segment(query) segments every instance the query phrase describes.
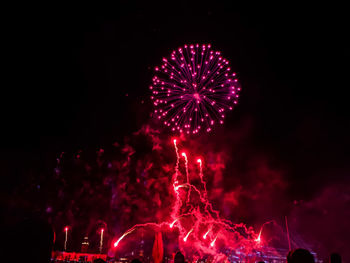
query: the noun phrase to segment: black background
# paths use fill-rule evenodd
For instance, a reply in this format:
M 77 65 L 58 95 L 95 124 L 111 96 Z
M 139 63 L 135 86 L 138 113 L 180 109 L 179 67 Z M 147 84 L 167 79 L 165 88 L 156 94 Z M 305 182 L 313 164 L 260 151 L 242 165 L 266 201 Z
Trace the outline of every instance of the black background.
M 241 119 L 249 117 L 254 121 L 254 130 L 251 143 L 275 157 L 277 162 L 288 169 L 288 180 L 290 184 L 290 199 L 311 198 L 315 191 L 333 182 L 348 182 L 349 166 L 349 115 L 348 78 L 350 53 L 348 36 L 349 20 L 344 6 L 326 5 L 305 6 L 294 3 L 283 6 L 263 4 L 243 8 L 236 2 L 190 2 L 182 1 L 161 3 L 122 1 L 111 7 L 57 5 L 45 6 L 19 6 L 10 9 L 5 18 L 3 36 L 4 76 L 1 91 L 1 135 L 0 165 L 2 180 L 1 189 L 6 203 L 12 191 L 25 177 L 52 171 L 57 155 L 61 152 L 76 152 L 81 149 L 97 149 L 138 129 L 149 120 L 151 108 L 148 89 L 153 74 L 152 69 L 175 48 L 187 43 L 211 43 L 214 49 L 221 51 L 238 74 L 242 89 L 239 105 L 226 121 L 224 132 L 232 132 Z
M 11 10 L 6 21 L 3 42 L 7 45 L 3 50 L 5 61 L 4 81 L 2 87 L 1 123 L 2 129 L 1 158 L 5 189 L 9 190 L 25 173 L 22 169 L 51 169 L 55 156 L 62 151 L 75 151 L 89 147 L 96 148 L 112 142 L 116 138 L 137 130 L 149 117 L 150 106 L 148 90 L 153 67 L 174 48 L 187 43 L 211 43 L 215 49 L 222 51 L 239 75 L 243 90 L 239 106 L 226 124 L 227 132 L 234 126 L 236 120 L 248 115 L 255 119 L 254 143 L 271 152 L 295 171 L 291 180 L 307 180 L 305 188 L 316 180 L 322 183 L 344 177 L 348 174 L 349 116 L 347 92 L 349 88 L 347 77 L 350 52 L 347 37 L 348 19 L 342 6 L 308 6 L 294 4 L 289 6 L 260 5 L 246 8 L 232 2 L 184 2 L 150 3 L 123 1 L 112 7 L 104 8 L 92 6 L 30 6 Z

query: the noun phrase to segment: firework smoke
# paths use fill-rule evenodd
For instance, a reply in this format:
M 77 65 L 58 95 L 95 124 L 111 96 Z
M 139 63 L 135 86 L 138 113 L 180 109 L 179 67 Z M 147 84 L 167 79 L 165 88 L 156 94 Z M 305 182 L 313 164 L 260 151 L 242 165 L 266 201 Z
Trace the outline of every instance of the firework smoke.
M 198 217 L 206 215 L 205 210 L 211 211 L 213 219 L 221 218 L 224 224 L 231 224 L 226 219 L 236 222 L 244 221 L 249 225 L 254 226 L 258 234 L 247 229 L 257 248 L 270 244 L 274 247 L 288 247 L 285 230 L 284 221 L 282 215 L 288 215 L 292 247 L 300 246 L 307 247 L 302 241 L 302 237 L 297 235 L 294 220 L 295 216 L 291 216 L 282 209 L 286 204 L 286 184 L 283 178 L 283 173 L 270 164 L 266 154 L 260 153 L 249 144 L 251 126 L 248 122 L 240 124 L 240 129 L 229 135 L 223 134 L 213 142 L 188 140 L 178 137 L 167 143 L 168 135 L 146 126 L 121 141 L 103 149 L 79 151 L 79 155 L 67 152 L 60 156 L 52 176 L 46 176 L 33 183 L 29 182 L 17 191 L 31 198 L 28 211 L 43 211 L 55 227 L 57 237 L 56 244 L 63 249 L 65 233 L 59 234 L 66 224 L 75 231 L 69 231 L 69 250 L 80 250 L 82 236 L 88 236 L 91 246 L 99 250 L 100 234 L 99 230 L 103 227 L 105 231 L 103 236 L 104 244 L 113 244 L 129 229 L 138 224 L 142 225 L 148 222 L 156 222 L 154 226 L 140 227 L 122 239 L 118 244 L 117 250 L 125 254 L 128 247 L 136 246 L 143 239 L 146 244 L 151 243 L 155 231 L 160 229 L 165 240 L 165 252 L 169 254 L 180 248 L 189 258 L 193 255 L 190 245 L 201 251 L 195 253 L 199 258 L 200 253 L 212 255 L 226 246 L 231 247 L 231 243 L 225 243 L 225 230 L 218 235 L 214 247 L 210 246 L 220 227 L 193 223 L 196 218 L 187 212 L 192 209 Z M 232 243 L 232 248 L 246 239 L 244 227 L 236 223 Z M 264 226 L 259 244 L 255 241 L 263 223 L 275 218 L 278 224 L 269 224 Z M 187 182 L 185 162 L 182 152 L 186 152 L 188 163 L 189 185 Z M 183 243 L 183 238 L 194 227 L 187 241 Z M 14 195 L 17 204 L 24 204 L 18 196 Z M 190 191 L 190 202 L 186 204 L 188 191 Z M 197 154 L 206 152 L 199 159 Z M 150 249 L 144 246 L 145 254 Z M 36 186 L 40 183 L 40 193 Z M 304 228 L 300 233 L 307 233 Z M 232 149 L 224 145 L 232 145 Z M 272 231 L 273 226 L 277 231 Z
M 137 225 L 127 231 L 113 244 L 116 248 L 120 242 L 137 228 L 150 226 L 159 231 L 165 225 L 169 225 L 171 231 L 176 227 L 179 232 L 178 241 L 182 249 L 195 258 L 203 257 L 207 254 L 211 254 L 216 259 L 223 256 L 222 251 L 214 246 L 218 238 L 221 237 L 223 244 L 228 247 L 242 250 L 242 246 L 245 253 L 257 248 L 257 239 L 260 243 L 261 230 L 258 237 L 250 227 L 249 229 L 243 224 L 235 224 L 228 220 L 220 218 L 218 211 L 214 210 L 212 205 L 207 198 L 206 182 L 203 179 L 202 162 L 199 158 L 196 163 L 199 163 L 199 173 L 197 176 L 190 174 L 188 163 L 187 154 L 183 152 L 181 155 L 184 159 L 184 170 L 185 176 L 180 170 L 180 158 L 179 160 L 177 141 L 173 140 L 177 159 L 174 170 L 175 172 L 172 181 L 174 199 L 171 218 L 176 218 L 170 223 L 165 221 L 159 224 L 153 223 Z M 199 177 L 203 189 L 200 189 L 190 181 L 196 177 Z M 185 244 L 189 241 L 192 252 L 188 251 L 189 245 Z

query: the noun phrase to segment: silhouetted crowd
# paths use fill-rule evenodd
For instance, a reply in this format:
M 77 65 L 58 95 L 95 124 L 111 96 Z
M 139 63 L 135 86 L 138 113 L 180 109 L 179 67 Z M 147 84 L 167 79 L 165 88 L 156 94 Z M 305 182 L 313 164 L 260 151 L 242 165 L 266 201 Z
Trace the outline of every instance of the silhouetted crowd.
M 293 250 L 291 250 L 288 254 L 286 260 L 287 263 L 315 263 L 315 260 L 313 256 L 308 250 L 300 248 Z M 338 253 L 332 253 L 329 258 L 329 259 L 328 263 L 340 263 L 342 262 L 341 257 Z M 177 252 L 174 258 L 174 263 L 185 263 L 186 261 L 184 256 L 181 252 Z M 141 263 L 143 262 L 138 259 L 134 259 L 130 262 L 133 263 Z M 103 263 L 104 261 L 99 259 L 95 261 L 93 262 L 95 263 Z M 264 261 L 260 261 L 257 263 L 265 263 Z
M 286 260 L 287 263 L 315 263 L 315 260 L 313 256 L 308 250 L 300 248 L 292 250 L 288 253 Z M 329 258 L 329 259 L 328 263 L 340 263 L 342 262 L 341 257 L 338 253 L 332 253 Z M 185 263 L 186 261 L 184 256 L 181 252 L 177 252 L 174 258 L 174 263 Z M 134 259 L 130 262 L 133 263 L 141 263 L 143 262 L 138 259 Z M 103 260 L 97 261 L 97 260 L 93 263 L 100 263 L 104 262 Z M 264 261 L 260 261 L 257 263 L 265 263 Z
M 41 221 L 33 220 L 27 220 L 17 225 L 14 229 L 10 228 L 5 230 L 2 236 L 3 236 L 7 242 L 6 243 L 4 253 L 10 256 L 11 258 L 3 262 L 16 262 L 16 256 L 18 256 L 19 262 L 23 262 L 23 255 L 26 259 L 26 262 L 47 263 L 51 261 L 51 253 L 53 249 L 53 244 L 55 240 L 54 232 L 50 225 Z M 299 248 L 290 251 L 286 258 L 286 263 L 315 263 L 314 256 L 306 249 Z M 341 263 L 342 261 L 341 256 L 337 253 L 332 253 L 326 263 Z M 186 261 L 184 255 L 178 251 L 174 257 L 174 263 L 185 263 Z M 93 263 L 105 263 L 104 259 L 95 259 Z M 133 259 L 130 263 L 141 263 L 141 259 Z M 264 263 L 264 261 L 260 261 L 257 263 Z M 18 240 L 19 236 L 21 240 Z

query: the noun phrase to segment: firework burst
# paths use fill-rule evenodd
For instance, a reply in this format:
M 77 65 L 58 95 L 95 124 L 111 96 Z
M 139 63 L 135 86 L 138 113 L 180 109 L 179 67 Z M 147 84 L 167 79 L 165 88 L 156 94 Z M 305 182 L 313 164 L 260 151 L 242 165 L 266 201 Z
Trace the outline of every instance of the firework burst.
M 154 116 L 161 121 L 174 132 L 189 134 L 195 134 L 203 131 L 210 132 L 215 124 L 223 124 L 227 112 L 233 109 L 234 105 L 238 103 L 239 93 L 241 89 L 236 78 L 236 73 L 232 72 L 228 61 L 222 57 L 220 52 L 211 50 L 211 45 L 185 45 L 172 52 L 169 59 L 163 57 L 163 62 L 161 66 L 155 68 L 156 74 L 152 80 L 153 84 L 150 87 L 152 94 L 151 98 L 155 107 L 154 112 Z

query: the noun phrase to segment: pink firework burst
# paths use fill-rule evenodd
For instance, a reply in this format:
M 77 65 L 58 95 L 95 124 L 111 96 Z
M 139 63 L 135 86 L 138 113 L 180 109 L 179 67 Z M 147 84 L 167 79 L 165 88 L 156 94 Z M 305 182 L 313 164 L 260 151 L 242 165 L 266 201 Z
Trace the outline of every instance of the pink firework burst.
M 190 134 L 195 134 L 201 131 L 210 132 L 215 124 L 223 124 L 226 113 L 231 110 L 238 101 L 239 93 L 241 89 L 236 78 L 236 73 L 232 72 L 228 61 L 222 57 L 220 52 L 211 50 L 211 45 L 197 45 L 185 45 L 172 52 L 170 58 L 163 58 L 163 62 L 161 66 L 155 68 L 156 74 L 152 80 L 153 84 L 150 87 L 152 94 L 151 98 L 155 107 L 154 112 L 154 116 L 161 121 L 174 132 Z

